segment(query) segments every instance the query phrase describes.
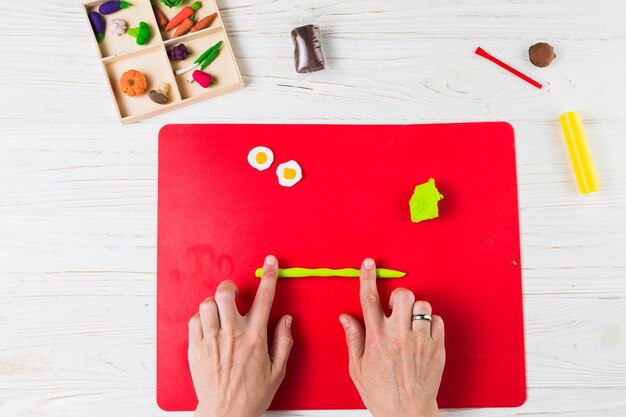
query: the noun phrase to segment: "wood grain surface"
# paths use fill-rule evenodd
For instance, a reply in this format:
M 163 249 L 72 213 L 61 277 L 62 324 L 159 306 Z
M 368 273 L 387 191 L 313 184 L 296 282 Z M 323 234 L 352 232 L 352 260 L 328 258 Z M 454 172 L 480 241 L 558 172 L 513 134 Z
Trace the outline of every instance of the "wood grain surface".
M 619 417 L 626 415 L 626 78 L 626 3 L 620 0 L 575 1 L 571 0 L 453 0 L 298 0 L 222 0 L 218 2 L 247 87 L 243 90 L 130 126 L 119 125 L 79 0 L 2 1 L 0 14 L 0 415 L 4 417 L 164 416 L 155 403 L 155 317 L 157 132 L 166 123 L 258 122 L 287 123 L 414 123 L 503 120 L 513 123 L 517 137 L 529 397 L 525 406 L 515 409 L 443 410 L 441 416 L 588 416 Z M 579 195 L 558 122 L 560 112 L 581 111 L 603 190 L 591 195 Z M 290 29 L 309 22 L 321 25 L 329 69 L 310 75 L 295 74 Z M 477 44 L 544 83 L 546 87 L 539 91 L 473 54 Z M 542 39 L 554 44 L 558 56 L 552 67 L 540 70 L 527 63 L 527 47 Z M 280 413 L 285 416 L 366 416 L 365 411 Z M 481 320 L 468 311 L 468 320 Z

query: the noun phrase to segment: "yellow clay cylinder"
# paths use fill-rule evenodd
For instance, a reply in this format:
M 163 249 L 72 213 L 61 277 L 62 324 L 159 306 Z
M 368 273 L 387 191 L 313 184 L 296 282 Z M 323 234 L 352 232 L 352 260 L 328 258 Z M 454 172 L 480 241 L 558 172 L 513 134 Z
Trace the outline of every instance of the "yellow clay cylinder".
M 580 192 L 585 194 L 600 190 L 599 182 L 592 157 L 590 151 L 582 122 L 578 112 L 570 112 L 561 114 L 560 121 L 574 169 Z

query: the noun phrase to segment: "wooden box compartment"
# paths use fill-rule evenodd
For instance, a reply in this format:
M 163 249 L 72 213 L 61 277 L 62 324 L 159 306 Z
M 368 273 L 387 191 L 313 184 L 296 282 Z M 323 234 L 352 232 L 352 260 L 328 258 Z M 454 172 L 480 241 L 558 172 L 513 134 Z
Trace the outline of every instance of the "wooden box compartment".
M 210 73 L 213 77 L 213 84 L 209 89 L 205 89 L 195 82 L 191 83 L 187 81 L 191 76 L 193 71 L 180 75 L 176 76 L 178 88 L 183 99 L 187 99 L 201 97 L 212 92 L 221 91 L 229 89 L 233 86 L 237 86 L 240 80 L 238 74 L 234 57 L 230 56 L 230 52 L 222 51 L 212 63 L 205 68 L 204 72 Z M 216 28 L 205 33 L 196 33 L 187 38 L 185 44 L 190 50 L 204 51 L 220 41 L 227 42 L 226 33 L 220 28 Z M 190 55 L 185 61 L 169 61 L 174 71 L 187 67 L 193 63 L 197 57 Z M 177 40 L 165 42 L 168 49 L 180 42 Z
M 89 23 L 88 13 L 97 10 L 107 0 L 99 0 L 83 4 L 88 27 L 97 46 L 98 52 L 121 123 L 128 124 L 235 90 L 243 87 L 244 84 L 218 10 L 215 0 L 202 0 L 202 7 L 195 13 L 197 21 L 213 13 L 217 13 L 217 17 L 208 28 L 172 39 L 175 29 L 164 33 L 158 26 L 154 8 L 161 10 L 169 19 L 176 15 L 182 7 L 193 4 L 193 0 L 185 0 L 181 6 L 170 9 L 158 0 L 131 0 L 133 6 L 108 15 L 103 15 L 107 25 L 104 39 L 98 43 Z M 205 51 L 219 41 L 223 41 L 219 55 L 204 71 L 211 74 L 214 79 L 213 85 L 205 89 L 197 83 L 187 83 L 193 71 L 177 76 L 174 72 L 191 64 Z M 144 22 L 150 26 L 153 36 L 146 45 L 137 45 L 136 40 L 127 34 L 116 36 L 110 32 L 110 22 L 116 18 L 124 20 L 130 28 L 138 26 L 140 22 Z M 119 81 L 123 73 L 132 69 L 140 71 L 146 76 L 148 87 L 143 95 L 135 97 L 129 97 L 122 92 Z M 149 91 L 158 88 L 161 83 L 169 83 L 168 104 L 160 105 L 151 101 L 148 95 Z M 170 49 L 183 42 L 190 51 L 189 57 L 183 61 L 171 61 L 167 54 Z

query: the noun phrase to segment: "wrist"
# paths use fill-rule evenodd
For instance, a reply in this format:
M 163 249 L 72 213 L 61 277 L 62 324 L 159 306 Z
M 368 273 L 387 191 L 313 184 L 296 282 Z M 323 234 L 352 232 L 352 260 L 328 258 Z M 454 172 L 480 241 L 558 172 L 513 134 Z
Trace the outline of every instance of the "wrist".
M 212 410 L 208 407 L 199 404 L 194 414 L 194 417 L 262 417 L 262 414 L 258 415 L 254 414 L 236 415 L 226 412 L 223 413 L 215 410 Z
M 423 407 L 416 415 L 418 417 L 439 417 L 438 406 L 438 405 L 435 400 L 435 402 L 429 405 Z

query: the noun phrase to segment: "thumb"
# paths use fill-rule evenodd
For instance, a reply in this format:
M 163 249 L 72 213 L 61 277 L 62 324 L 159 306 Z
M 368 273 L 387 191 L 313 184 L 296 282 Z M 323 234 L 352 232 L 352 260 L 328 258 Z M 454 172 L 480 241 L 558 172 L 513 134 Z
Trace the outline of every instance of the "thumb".
M 364 332 L 361 325 L 353 316 L 346 314 L 339 315 L 339 320 L 344 328 L 349 355 L 351 361 L 358 359 L 363 355 L 364 349 Z
M 293 338 L 291 332 L 291 326 L 293 318 L 292 316 L 286 315 L 281 318 L 277 324 L 272 345 L 270 357 L 273 365 L 272 369 L 280 374 L 284 375 L 287 363 L 293 343 Z

